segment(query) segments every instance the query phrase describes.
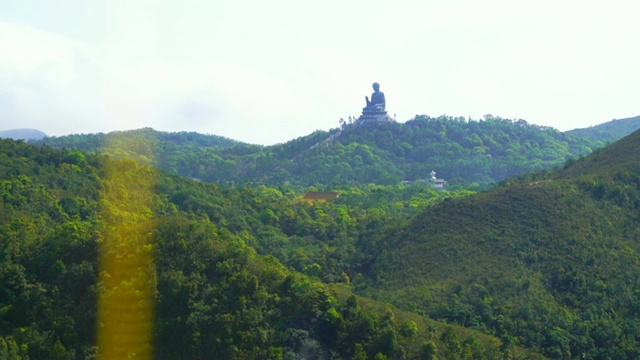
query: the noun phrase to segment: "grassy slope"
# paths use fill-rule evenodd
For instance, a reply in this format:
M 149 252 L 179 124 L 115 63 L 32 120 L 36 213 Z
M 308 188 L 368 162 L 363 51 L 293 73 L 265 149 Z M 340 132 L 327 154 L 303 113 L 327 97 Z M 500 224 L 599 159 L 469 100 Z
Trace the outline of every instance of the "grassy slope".
M 474 196 L 450 200 L 429 209 L 414 219 L 409 226 L 387 236 L 387 249 L 378 256 L 371 276 L 373 285 L 362 293 L 390 299 L 398 304 L 411 304 L 432 314 L 470 326 L 489 327 L 489 331 L 499 333 L 500 327 L 496 320 L 497 313 L 516 322 L 524 318 L 529 323 L 518 325 L 544 331 L 541 326 L 557 318 L 557 326 L 568 332 L 574 331 L 571 326 L 586 320 L 587 314 L 597 308 L 609 314 L 614 324 L 620 324 L 626 316 L 632 322 L 638 317 L 634 292 L 640 292 L 640 268 L 640 237 L 638 211 L 640 205 L 638 159 L 640 152 L 640 131 L 539 181 L 518 184 Z M 478 314 L 485 303 L 493 313 L 483 317 Z M 520 342 L 535 344 L 522 330 Z
M 595 152 L 589 157 L 572 162 L 559 174 L 564 177 L 581 176 L 609 176 L 613 174 L 621 172 L 625 169 L 630 170 L 638 168 L 640 155 L 640 129 L 604 149 Z

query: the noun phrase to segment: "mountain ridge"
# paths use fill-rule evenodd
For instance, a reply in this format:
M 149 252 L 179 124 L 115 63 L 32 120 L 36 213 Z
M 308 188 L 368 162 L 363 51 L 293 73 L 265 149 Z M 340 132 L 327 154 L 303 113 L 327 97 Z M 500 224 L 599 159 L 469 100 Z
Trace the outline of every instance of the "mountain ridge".
M 616 119 L 603 123 L 585 128 L 579 128 L 565 131 L 565 133 L 580 137 L 591 138 L 589 139 L 600 141 L 612 142 L 629 134 L 639 129 L 640 129 L 640 115 L 638 116 L 620 119 Z
M 102 135 L 102 142 L 92 135 L 51 138 L 38 142 L 57 147 L 78 148 L 88 151 L 135 158 L 145 163 L 188 177 L 221 184 L 247 181 L 275 185 L 289 184 L 302 187 L 315 186 L 325 187 L 334 184 L 359 184 L 374 183 L 386 185 L 399 183 L 403 181 L 429 180 L 434 169 L 438 177 L 446 179 L 450 185 L 482 187 L 524 172 L 561 166 L 568 160 L 587 154 L 604 145 L 605 141 L 578 138 L 548 127 L 532 125 L 523 120 L 512 120 L 488 116 L 478 121 L 444 116 L 437 118 L 420 116 L 406 123 L 387 123 L 368 126 L 348 125 L 328 131 L 318 131 L 282 144 L 267 146 L 252 145 L 226 140 L 217 140 L 206 146 L 197 142 L 184 143 L 166 141 L 167 135 L 150 129 Z M 105 147 L 105 137 L 121 145 Z
M 11 129 L 7 130 L 0 131 L 0 138 L 8 138 L 16 140 L 38 140 L 48 137 L 44 132 L 34 129 Z

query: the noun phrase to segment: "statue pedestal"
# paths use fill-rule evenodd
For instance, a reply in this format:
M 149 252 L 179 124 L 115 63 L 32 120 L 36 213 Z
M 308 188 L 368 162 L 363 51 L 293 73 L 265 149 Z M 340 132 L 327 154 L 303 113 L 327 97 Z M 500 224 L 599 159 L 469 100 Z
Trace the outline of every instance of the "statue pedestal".
M 379 112 L 375 112 L 363 111 L 361 116 L 357 119 L 356 124 L 372 124 L 390 122 L 395 121 L 395 119 L 388 115 L 386 111 Z

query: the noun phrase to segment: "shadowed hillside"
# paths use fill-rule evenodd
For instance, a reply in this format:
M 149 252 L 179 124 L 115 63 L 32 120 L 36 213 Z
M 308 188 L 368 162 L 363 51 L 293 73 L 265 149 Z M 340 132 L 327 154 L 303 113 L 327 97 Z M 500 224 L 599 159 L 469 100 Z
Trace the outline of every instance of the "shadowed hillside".
M 551 358 L 594 358 L 637 359 L 640 355 L 640 303 L 637 296 L 640 291 L 640 184 L 640 131 L 580 160 L 564 169 L 536 175 L 532 182 L 522 181 L 490 192 L 446 201 L 428 209 L 400 229 L 390 231 L 378 245 L 378 252 L 369 274 L 370 284 L 361 291 L 374 297 L 392 299 L 397 305 L 421 309 L 431 316 L 492 333 L 507 341 L 539 349 Z

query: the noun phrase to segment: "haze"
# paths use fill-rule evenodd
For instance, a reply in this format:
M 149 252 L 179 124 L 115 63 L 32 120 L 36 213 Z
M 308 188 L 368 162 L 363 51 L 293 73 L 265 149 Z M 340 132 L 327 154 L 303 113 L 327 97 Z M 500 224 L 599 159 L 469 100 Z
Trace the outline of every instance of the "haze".
M 246 142 L 268 144 L 283 142 L 312 132 L 337 127 L 339 119 L 358 116 L 374 81 L 379 82 L 387 97 L 387 110 L 403 122 L 418 114 L 462 116 L 476 118 L 489 114 L 567 130 L 640 114 L 637 86 L 640 82 L 639 5 L 631 1 L 207 1 L 156 1 L 4 0 L 0 7 L 0 129 L 35 128 L 53 136 L 151 127 L 164 131 L 192 131 L 220 135 Z

